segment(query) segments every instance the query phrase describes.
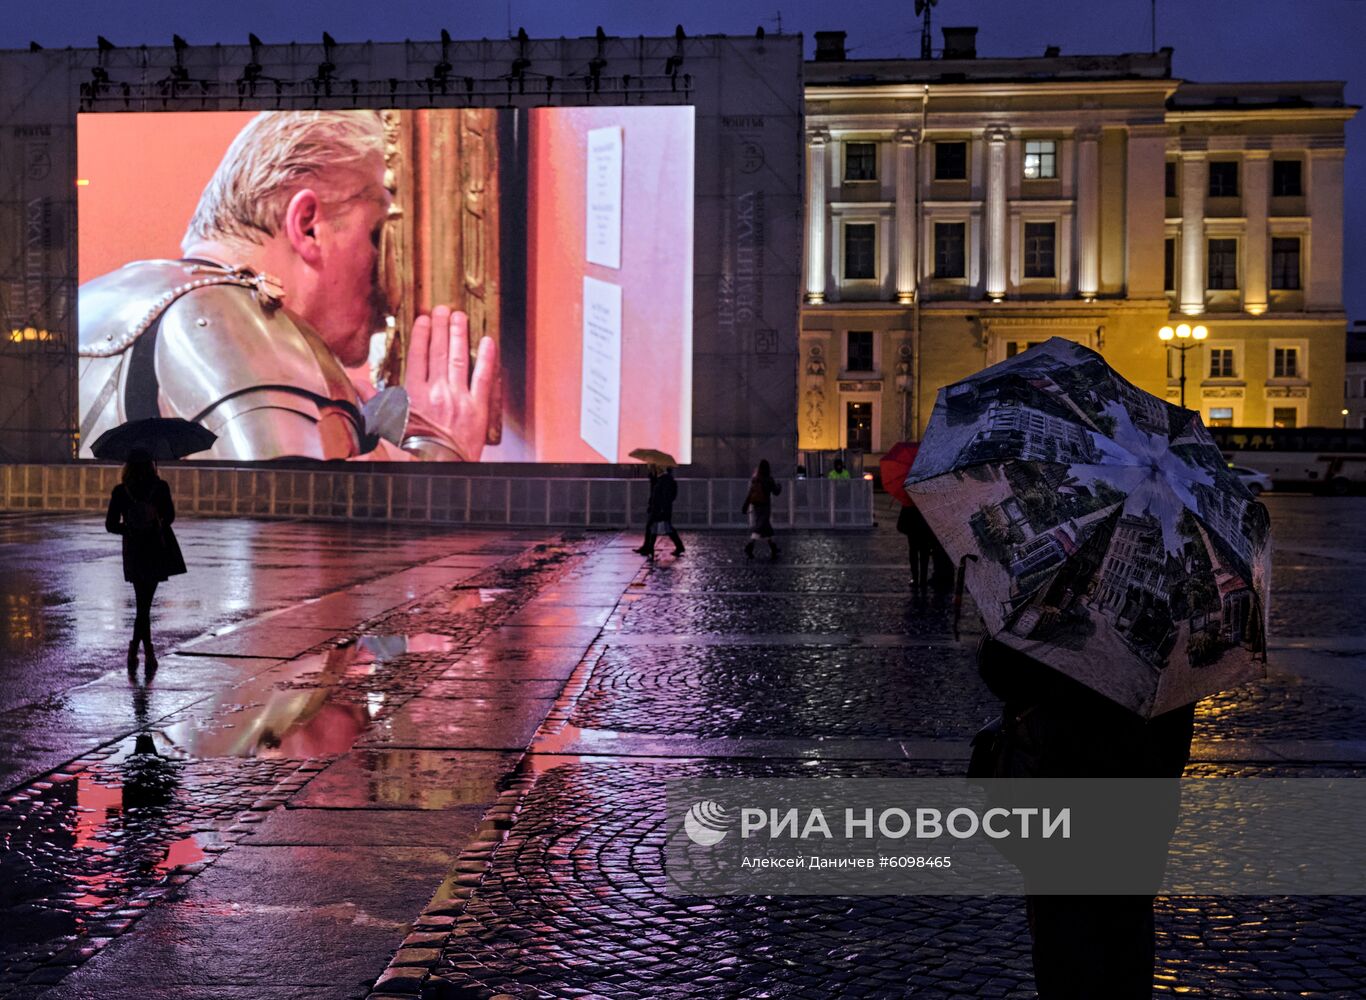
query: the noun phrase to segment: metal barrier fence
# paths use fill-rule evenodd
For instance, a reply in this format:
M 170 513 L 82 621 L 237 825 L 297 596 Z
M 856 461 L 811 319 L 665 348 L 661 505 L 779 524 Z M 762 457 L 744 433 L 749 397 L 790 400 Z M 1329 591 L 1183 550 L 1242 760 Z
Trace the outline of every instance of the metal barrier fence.
M 293 469 L 198 467 L 193 465 L 162 468 L 161 473 L 171 486 L 178 512 L 203 516 L 237 516 L 484 525 L 565 526 L 616 528 L 642 525 L 650 482 L 643 478 L 541 478 L 534 476 L 460 476 L 376 473 L 338 469 L 301 470 Z M 120 473 L 120 466 L 86 463 L 69 465 L 0 465 L 0 509 L 15 511 L 104 511 Z M 792 528 L 863 528 L 873 525 L 873 484 L 865 480 L 784 480 L 782 494 L 773 499 L 774 526 Z M 680 527 L 739 528 L 747 523 L 740 511 L 749 483 L 742 479 L 680 479 L 673 521 Z

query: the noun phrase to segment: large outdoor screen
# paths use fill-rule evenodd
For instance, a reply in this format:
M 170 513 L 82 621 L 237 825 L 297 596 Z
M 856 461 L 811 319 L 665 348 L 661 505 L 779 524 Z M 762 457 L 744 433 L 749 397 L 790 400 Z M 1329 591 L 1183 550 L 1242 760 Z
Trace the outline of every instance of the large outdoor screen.
M 82 114 L 78 120 L 80 335 L 79 423 L 83 458 L 102 433 L 133 420 L 160 416 L 195 421 L 218 435 L 213 447 L 191 457 L 215 460 L 329 459 L 615 463 L 642 447 L 691 461 L 694 120 L 691 107 L 592 107 L 518 111 L 483 109 Z

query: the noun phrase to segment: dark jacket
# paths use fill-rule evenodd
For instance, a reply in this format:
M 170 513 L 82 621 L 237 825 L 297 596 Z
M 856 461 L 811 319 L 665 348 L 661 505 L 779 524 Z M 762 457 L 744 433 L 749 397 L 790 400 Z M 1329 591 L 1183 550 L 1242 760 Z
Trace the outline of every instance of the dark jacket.
M 771 537 L 774 533 L 771 522 L 771 497 L 781 493 L 781 485 L 771 477 L 761 478 L 757 475 L 751 479 L 749 490 L 741 509 L 742 513 L 751 513 L 751 529 L 762 537 Z
M 139 488 L 130 489 L 121 483 L 111 491 L 105 530 L 122 536 L 123 567 L 125 580 L 130 582 L 165 581 L 169 576 L 186 573 L 186 567 L 171 526 L 176 516 L 168 484 L 158 477 L 143 496 Z
M 678 489 L 677 483 L 670 471 L 651 476 L 651 485 L 647 508 L 647 521 L 652 522 L 672 520 L 672 505 L 677 497 Z

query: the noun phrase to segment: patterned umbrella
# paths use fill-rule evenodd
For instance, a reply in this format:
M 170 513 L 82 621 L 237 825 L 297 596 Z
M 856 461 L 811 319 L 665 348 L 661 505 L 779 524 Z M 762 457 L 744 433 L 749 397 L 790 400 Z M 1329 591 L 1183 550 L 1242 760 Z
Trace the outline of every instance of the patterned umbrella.
M 1197 413 L 1170 404 L 1134 387 L 1109 368 L 1099 354 L 1064 339 L 1055 338 L 941 391 L 906 487 L 953 559 L 964 561 L 965 582 L 992 637 L 1065 674 L 1144 717 L 1151 717 L 1263 674 L 1270 582 L 1269 514 L 1230 471 Z

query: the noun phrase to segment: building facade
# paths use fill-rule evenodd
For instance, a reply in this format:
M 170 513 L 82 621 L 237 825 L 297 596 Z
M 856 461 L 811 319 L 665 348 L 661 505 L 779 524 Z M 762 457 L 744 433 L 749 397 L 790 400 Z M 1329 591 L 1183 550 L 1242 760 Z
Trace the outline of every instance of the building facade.
M 1156 336 L 1167 323 L 1204 324 L 1210 336 L 1185 355 L 1185 402 L 1211 423 L 1250 426 L 1338 425 L 1343 399 L 1342 217 L 1344 126 L 1353 114 L 1338 83 L 1194 84 L 1171 79 L 1171 51 L 1091 57 L 975 58 L 972 29 L 945 29 L 945 57 L 932 60 L 849 60 L 839 32 L 817 33 L 817 57 L 805 66 L 807 184 L 798 420 L 800 448 L 879 453 L 896 441 L 921 436 L 939 388 L 1056 335 L 1093 347 L 1135 385 L 1176 402 L 1181 398 L 1181 356 Z

